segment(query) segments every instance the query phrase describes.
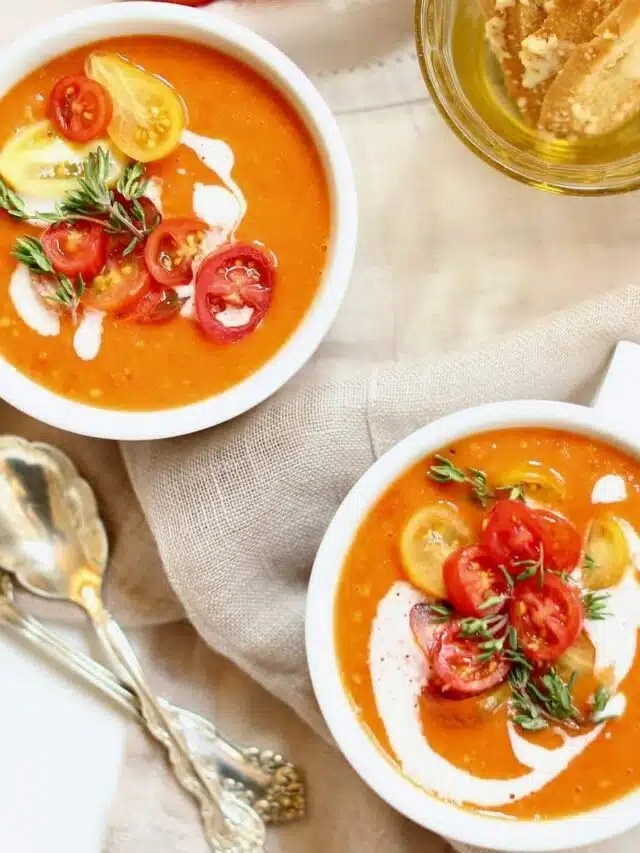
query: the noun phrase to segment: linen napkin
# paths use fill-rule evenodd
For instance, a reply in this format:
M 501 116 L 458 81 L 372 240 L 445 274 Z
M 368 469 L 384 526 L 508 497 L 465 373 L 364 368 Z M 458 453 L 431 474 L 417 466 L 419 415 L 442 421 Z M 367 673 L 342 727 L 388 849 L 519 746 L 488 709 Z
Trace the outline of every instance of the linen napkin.
M 254 737 L 257 716 L 261 733 L 302 761 L 309 774 L 312 807 L 309 825 L 273 830 L 271 849 L 291 853 L 314 850 L 394 851 L 437 850 L 439 842 L 374 802 L 365 813 L 356 806 L 370 800 L 346 765 L 338 763 L 322 740 L 329 739 L 313 699 L 305 663 L 303 633 L 305 586 L 317 546 L 336 508 L 359 475 L 393 443 L 434 418 L 465 406 L 509 398 L 567 399 L 587 403 L 596 388 L 618 339 L 640 340 L 640 287 L 632 287 L 561 313 L 480 349 L 413 363 L 384 364 L 369 368 L 340 366 L 340 376 L 290 387 L 242 418 L 208 433 L 165 442 L 123 445 L 123 452 L 131 478 L 158 545 L 167 574 L 192 624 L 205 641 L 291 707 L 321 736 L 305 733 L 290 718 L 286 728 L 274 731 L 274 720 L 283 720 L 281 707 L 262 715 L 263 701 L 231 685 L 238 673 L 218 680 L 216 702 L 200 706 L 226 727 L 241 713 L 241 738 Z M 138 738 L 111 825 L 109 853 L 155 849 L 201 851 L 197 826 L 186 821 L 188 805 L 181 800 L 180 820 L 173 818 L 161 827 L 131 826 L 132 800 L 176 805 L 179 798 L 166 776 L 157 776 L 149 787 L 150 751 Z M 199 663 L 190 658 L 195 647 L 178 643 L 163 629 L 151 658 L 152 667 L 162 661 L 167 687 L 178 688 L 179 701 L 202 701 L 202 679 L 216 681 L 216 668 L 207 654 Z M 598 853 L 630 853 L 638 847 L 639 831 L 597 848 Z M 232 705 L 241 695 L 247 703 L 241 711 Z
M 247 694 L 232 674 L 184 635 L 181 644 L 163 628 L 149 659 L 152 668 L 161 663 L 166 687 L 245 739 L 261 736 L 296 757 L 308 771 L 312 809 L 309 824 L 272 831 L 270 849 L 289 853 L 301 851 L 437 851 L 439 842 L 431 834 L 417 830 L 370 796 L 322 741 L 329 740 L 312 696 L 304 658 L 303 619 L 306 582 L 317 546 L 337 506 L 360 474 L 393 443 L 434 418 L 465 406 L 509 398 L 567 399 L 586 403 L 592 396 L 618 339 L 640 340 L 640 287 L 632 287 L 555 315 L 485 347 L 441 358 L 366 368 L 341 365 L 340 376 L 288 388 L 256 410 L 230 424 L 201 435 L 163 442 L 122 446 L 130 475 L 158 545 L 167 574 L 194 627 L 207 643 L 298 712 L 320 738 L 287 717 L 286 728 L 272 728 L 286 717 L 274 703 L 268 713 L 254 686 Z M 156 771 L 151 785 L 149 767 L 159 765 L 147 746 L 137 737 L 112 819 L 108 853 L 158 849 L 200 851 L 202 843 L 196 823 L 186 820 L 190 807 L 174 790 L 170 780 Z M 172 817 L 155 826 L 131 824 L 141 804 L 162 804 Z M 629 853 L 637 848 L 640 832 L 595 848 L 600 853 Z M 217 682 L 215 703 L 206 689 Z
M 360 246 L 350 290 L 332 331 L 311 364 L 281 392 L 258 409 L 218 429 L 171 442 L 123 446 L 129 473 L 157 545 L 153 541 L 113 444 L 65 436 L 0 406 L 1 429 L 44 439 L 65 447 L 99 492 L 115 550 L 108 593 L 117 615 L 129 624 L 179 618 L 183 608 L 206 643 L 185 623 L 147 630 L 143 655 L 158 691 L 211 717 L 237 741 L 279 748 L 307 770 L 310 792 L 310 820 L 270 832 L 269 850 L 290 853 L 351 850 L 355 853 L 439 853 L 445 844 L 394 814 L 364 786 L 334 749 L 311 696 L 302 647 L 302 610 L 307 577 L 320 537 L 335 508 L 362 471 L 393 442 L 442 412 L 491 399 L 528 396 L 587 399 L 617 339 L 639 337 L 640 293 L 633 287 L 543 321 L 548 313 L 634 281 L 638 224 L 635 196 L 587 201 L 546 195 L 511 182 L 479 163 L 451 134 L 427 100 L 412 54 L 412 0 L 266 0 L 252 4 L 217 3 L 210 14 L 230 14 L 270 37 L 309 71 L 337 113 L 354 162 L 361 207 Z M 173 784 L 156 750 L 133 729 L 105 839 L 104 853 L 204 853 L 197 815 Z M 33 22 L 92 3 L 82 0 L 24 0 L 7 21 L 0 38 L 10 39 Z

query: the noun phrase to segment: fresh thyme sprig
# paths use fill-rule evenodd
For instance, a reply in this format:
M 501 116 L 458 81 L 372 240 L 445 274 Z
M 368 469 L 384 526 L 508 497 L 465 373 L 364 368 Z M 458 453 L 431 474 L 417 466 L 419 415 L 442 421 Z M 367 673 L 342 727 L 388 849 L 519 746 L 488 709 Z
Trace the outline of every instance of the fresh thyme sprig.
M 518 644 L 517 635 L 513 626 L 507 626 L 507 617 L 503 614 L 498 614 L 494 616 L 484 618 L 468 617 L 460 620 L 459 624 L 461 636 L 478 639 L 479 662 L 486 662 L 495 656 L 500 655 L 511 663 L 530 669 L 531 665 L 526 658 Z M 502 601 L 502 597 L 496 597 L 497 601 Z
M 36 238 L 28 236 L 18 237 L 12 253 L 15 258 L 26 266 L 32 272 L 40 276 L 48 276 L 57 281 L 58 287 L 42 297 L 48 301 L 66 308 L 71 314 L 75 322 L 79 302 L 85 290 L 85 284 L 82 276 L 78 276 L 74 282 L 64 274 L 57 273 L 44 252 L 41 241 Z
M 581 716 L 573 701 L 573 690 L 577 674 L 573 672 L 568 682 L 564 682 L 553 667 L 536 681 L 531 678 L 531 670 L 517 664 L 512 667 L 509 677 L 512 695 L 513 722 L 527 731 L 538 731 L 548 727 L 550 722 L 581 722 Z
M 447 621 L 452 617 L 453 611 L 451 607 L 445 602 L 429 602 L 429 617 L 431 622 L 436 623 L 442 623 Z
M 602 620 L 610 616 L 611 614 L 607 607 L 610 597 L 610 593 L 602 593 L 589 591 L 582 595 L 582 601 L 585 618 L 591 620 Z
M 518 500 L 525 503 L 525 490 L 524 483 L 518 483 L 514 485 L 504 486 L 497 487 L 497 491 L 509 491 L 508 498 L 511 500 Z
M 611 699 L 611 695 L 607 688 L 602 685 L 598 687 L 598 688 L 592 699 L 590 719 L 593 722 L 602 722 L 610 717 L 605 714 L 606 707 Z
M 548 727 L 548 723 L 537 704 L 533 702 L 528 692 L 529 672 L 525 667 L 514 666 L 509 675 L 509 682 L 512 690 L 511 705 L 513 713 L 512 722 L 526 731 L 539 731 Z
M 520 582 L 538 575 L 539 588 L 543 587 L 545 570 L 544 565 L 544 550 L 541 542 L 539 548 L 538 560 L 532 560 L 516 561 L 513 565 L 523 570 L 516 576 L 515 581 Z
M 18 195 L 6 185 L 4 181 L 0 178 L 0 209 L 4 210 L 11 216 L 16 219 L 23 220 L 28 218 L 24 203 Z
M 148 182 L 144 179 L 145 165 L 138 162 L 127 165 L 117 183 L 115 192 L 108 185 L 110 159 L 108 151 L 102 147 L 98 147 L 95 152 L 91 152 L 84 163 L 82 174 L 78 177 L 76 187 L 70 190 L 58 205 L 55 214 L 41 216 L 50 221 L 75 220 L 98 221 L 110 233 L 130 233 L 132 239 L 122 254 L 127 255 L 155 228 L 159 221 L 159 217 L 152 223 L 148 223 L 140 199 L 146 191 Z
M 509 490 L 509 498 L 514 499 L 524 500 L 524 488 L 523 484 L 493 488 L 489 485 L 487 476 L 484 471 L 470 467 L 464 470 L 455 465 L 451 459 L 440 454 L 434 456 L 438 464 L 431 465 L 427 475 L 433 480 L 440 483 L 466 483 L 470 485 L 473 497 L 486 509 L 491 499 L 495 498 L 497 491 Z
M 585 554 L 583 561 L 583 569 L 584 573 L 588 573 L 594 570 L 595 566 L 595 559 L 590 554 Z

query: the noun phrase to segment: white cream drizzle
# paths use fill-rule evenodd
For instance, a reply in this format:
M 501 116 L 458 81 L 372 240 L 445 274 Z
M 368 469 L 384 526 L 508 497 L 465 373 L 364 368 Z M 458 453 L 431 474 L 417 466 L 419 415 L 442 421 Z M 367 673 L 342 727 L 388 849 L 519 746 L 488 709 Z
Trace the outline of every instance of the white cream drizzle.
M 619 502 L 626 500 L 627 496 L 627 488 L 624 480 L 620 475 L 610 474 L 602 477 L 596 482 L 592 490 L 591 501 L 594 504 L 600 503 L 603 504 Z
M 43 336 L 57 336 L 60 331 L 60 318 L 54 310 L 48 308 L 38 296 L 33 286 L 29 269 L 20 263 L 12 274 L 9 285 L 9 294 L 16 311 L 24 323 L 34 331 Z
M 246 325 L 250 320 L 255 310 L 250 306 L 245 306 L 241 308 L 230 306 L 223 311 L 216 314 L 216 320 L 226 327 L 231 328 L 240 327 Z
M 163 193 L 164 181 L 158 177 L 152 177 L 147 182 L 144 195 L 152 202 L 161 215 L 163 212 Z
M 85 361 L 89 361 L 95 359 L 100 349 L 102 338 L 103 324 L 105 312 L 100 311 L 86 310 L 75 332 L 73 340 L 74 349 L 79 358 Z
M 193 201 L 194 214 L 209 225 L 213 233 L 218 235 L 218 245 L 227 241 L 241 220 L 243 215 L 241 206 L 236 196 L 228 189 L 219 185 L 208 185 L 197 182 L 194 186 Z
M 497 807 L 523 798 L 541 789 L 558 775 L 599 736 L 605 727 L 605 721 L 580 735 L 570 736 L 558 728 L 563 744 L 557 748 L 548 749 L 523 738 L 514 724 L 508 723 L 508 733 L 514 756 L 529 772 L 512 779 L 482 779 L 456 767 L 432 749 L 423 732 L 420 716 L 420 696 L 428 678 L 426 659 L 414 640 L 409 623 L 409 610 L 424 597 L 408 583 L 396 582 L 379 604 L 372 628 L 369 650 L 369 663 L 376 704 L 392 748 L 403 770 L 414 782 L 446 799 L 486 807 Z M 596 651 L 596 670 L 610 668 L 614 689 L 624 680 L 633 665 L 640 622 L 640 587 L 634 575 L 640 558 L 640 539 L 632 526 L 623 523 L 634 562 L 617 587 L 611 589 L 608 606 L 611 616 L 603 621 L 588 620 L 585 627 Z M 603 716 L 618 716 L 625 712 L 626 697 L 618 692 L 606 706 Z
M 247 211 L 247 204 L 244 196 L 240 188 L 232 177 L 235 160 L 233 152 L 229 145 L 222 140 L 199 135 L 185 129 L 181 138 L 182 143 L 193 151 L 205 166 L 217 175 L 231 195 L 235 197 L 238 207 L 238 216 L 229 231 L 229 237 L 232 238 L 237 228 Z M 203 211 L 209 218 L 201 214 L 203 219 L 211 226 L 219 226 L 219 220 L 215 218 L 213 208 Z M 224 200 L 223 205 L 228 212 L 228 201 Z M 216 204 L 220 204 L 222 197 L 218 194 Z M 196 193 L 194 189 L 194 210 L 196 203 Z M 204 186 L 196 183 L 196 188 Z

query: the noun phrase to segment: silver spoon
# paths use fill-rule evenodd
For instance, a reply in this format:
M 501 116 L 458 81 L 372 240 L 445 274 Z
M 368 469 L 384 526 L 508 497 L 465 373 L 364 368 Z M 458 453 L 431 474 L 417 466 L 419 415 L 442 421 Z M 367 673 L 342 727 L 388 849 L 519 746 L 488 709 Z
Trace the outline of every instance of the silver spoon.
M 201 760 L 205 772 L 220 775 L 225 796 L 241 797 L 253 807 L 267 824 L 281 824 L 304 818 L 306 809 L 306 797 L 304 781 L 298 768 L 275 751 L 237 745 L 227 738 L 207 719 L 158 697 L 158 701 L 172 716 L 183 732 L 194 755 Z M 80 650 L 68 644 L 38 620 L 23 611 L 15 601 L 11 579 L 7 573 L 0 571 L 0 623 L 7 625 L 34 647 L 82 678 L 98 689 L 136 719 L 141 720 L 140 707 L 131 690 L 120 682 L 114 674 Z
M 107 537 L 98 513 L 94 494 L 87 482 L 80 478 L 73 464 L 65 454 L 53 447 L 12 436 L 0 437 L 0 566 L 13 574 L 24 588 L 38 596 L 75 603 L 84 609 L 90 619 L 114 671 L 134 691 L 149 732 L 165 746 L 178 781 L 198 802 L 208 843 L 216 853 L 259 853 L 264 849 L 265 833 L 264 823 L 252 808 L 240 800 L 223 800 L 219 778 L 205 774 L 199 761 L 191 754 L 183 734 L 153 694 L 126 636 L 104 606 L 101 589 L 108 556 Z

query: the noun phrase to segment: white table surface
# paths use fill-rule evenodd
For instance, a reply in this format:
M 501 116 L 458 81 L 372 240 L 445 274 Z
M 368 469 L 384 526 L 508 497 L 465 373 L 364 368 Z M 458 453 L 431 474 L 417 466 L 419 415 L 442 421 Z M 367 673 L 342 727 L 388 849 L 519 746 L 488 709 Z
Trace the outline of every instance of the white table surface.
M 4 853 L 100 853 L 106 811 L 116 788 L 125 732 L 125 720 L 119 711 L 96 693 L 34 651 L 4 626 L 0 626 L 0 757 L 0 850 Z M 68 640 L 86 648 L 81 630 L 51 626 Z

